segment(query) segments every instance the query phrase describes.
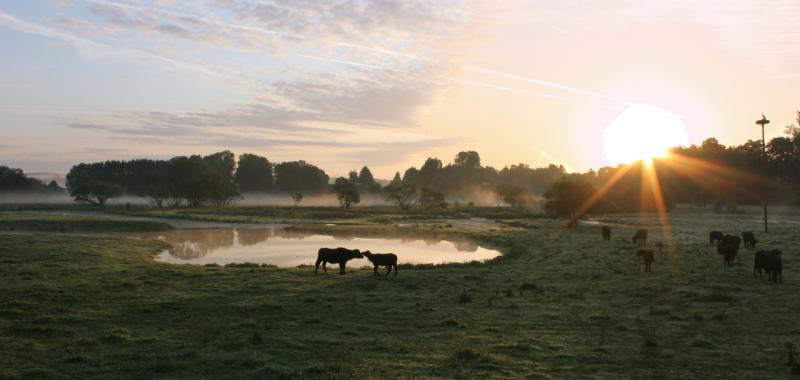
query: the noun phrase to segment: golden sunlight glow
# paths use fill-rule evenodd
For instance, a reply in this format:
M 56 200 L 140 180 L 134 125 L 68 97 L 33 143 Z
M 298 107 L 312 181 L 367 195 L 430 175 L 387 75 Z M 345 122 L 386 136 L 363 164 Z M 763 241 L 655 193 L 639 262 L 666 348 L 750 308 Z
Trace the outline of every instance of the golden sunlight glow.
M 676 146 L 688 144 L 688 136 L 685 128 L 679 116 L 657 107 L 646 104 L 632 104 L 614 119 L 607 127 L 602 136 L 606 155 L 611 163 L 615 165 L 633 162 L 639 160 L 649 163 L 653 157 L 662 157 L 666 155 L 669 148 Z

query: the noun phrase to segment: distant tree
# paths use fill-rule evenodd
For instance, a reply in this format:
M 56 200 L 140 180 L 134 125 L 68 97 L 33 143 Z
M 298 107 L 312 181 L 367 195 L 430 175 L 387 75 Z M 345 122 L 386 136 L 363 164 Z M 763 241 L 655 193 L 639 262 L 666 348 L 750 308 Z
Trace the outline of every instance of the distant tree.
M 234 184 L 228 180 L 218 171 L 207 165 L 207 161 L 194 155 L 193 157 L 177 157 L 172 159 L 169 171 L 175 193 L 179 198 L 184 199 L 189 207 L 198 207 L 208 200 L 217 205 L 223 205 L 228 203 L 238 195 Z
M 504 202 L 514 207 L 530 204 L 534 202 L 533 193 L 521 187 L 508 184 L 502 184 L 496 187 L 496 192 Z
M 273 188 L 273 179 L 272 164 L 264 157 L 248 153 L 239 156 L 238 164 L 234 178 L 234 182 L 238 185 L 241 192 L 270 192 Z
M 421 176 L 419 170 L 414 167 L 409 167 L 404 173 L 402 177 L 401 182 L 417 186 L 421 183 Z M 397 177 L 399 178 L 399 172 L 396 173 Z
M 396 173 L 389 185 L 389 186 L 398 185 L 402 184 L 404 182 L 401 178 L 399 172 L 396 172 Z
M 52 181 L 50 185 L 46 185 L 40 180 L 27 176 L 21 169 L 4 166 L 0 166 L 0 192 L 8 192 L 12 191 L 17 192 L 27 192 L 32 191 L 36 192 L 53 191 L 61 191 L 62 189 Z
M 278 190 L 288 193 L 318 194 L 326 191 L 329 185 L 329 178 L 324 171 L 315 166 L 304 161 L 293 161 L 291 162 L 284 162 L 276 165 L 274 169 L 275 179 L 275 184 Z
M 413 185 L 404 183 L 399 178 L 399 172 L 395 177 L 396 181 L 394 180 L 384 188 L 384 192 L 386 200 L 395 203 L 403 210 L 408 210 L 419 202 L 417 190 Z
M 432 191 L 426 188 L 422 188 L 420 192 L 419 197 L 419 204 L 421 208 L 428 209 L 442 209 L 447 208 L 448 205 L 443 194 L 439 192 Z
M 103 207 L 109 199 L 122 195 L 123 191 L 122 187 L 116 184 L 98 181 L 88 181 L 75 186 L 70 189 L 70 194 L 77 202 L 86 203 Z
M 380 184 L 377 183 L 373 175 L 368 167 L 364 166 L 360 171 L 356 179 L 356 184 L 360 191 L 372 193 L 376 193 L 380 192 L 381 188 Z
M 234 153 L 226 150 L 203 157 L 203 161 L 213 170 L 225 179 L 230 181 L 233 180 L 234 173 L 236 168 L 236 159 Z
M 360 195 L 354 183 L 344 177 L 340 177 L 336 179 L 332 188 L 332 192 L 336 194 L 342 208 L 350 208 L 352 204 L 360 203 Z
M 457 154 L 454 160 L 454 166 L 466 168 L 477 168 L 481 167 L 481 161 L 480 157 L 478 153 L 474 151 L 462 151 Z
M 566 217 L 570 222 L 570 226 L 574 227 L 577 219 L 581 217 L 579 208 L 584 204 L 595 191 L 594 187 L 584 179 L 565 177 L 552 185 L 543 195 L 547 200 L 544 206 L 545 213 L 554 216 Z
M 303 194 L 301 193 L 295 193 L 292 195 L 292 199 L 294 203 L 294 205 L 296 208 L 303 199 Z

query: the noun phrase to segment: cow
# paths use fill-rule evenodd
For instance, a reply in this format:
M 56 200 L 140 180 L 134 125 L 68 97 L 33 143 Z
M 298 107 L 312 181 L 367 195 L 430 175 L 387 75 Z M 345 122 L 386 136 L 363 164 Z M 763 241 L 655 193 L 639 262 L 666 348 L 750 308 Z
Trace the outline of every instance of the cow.
M 770 251 L 756 251 L 754 258 L 754 264 L 753 275 L 756 279 L 756 273 L 758 273 L 759 278 L 763 278 L 763 272 L 761 271 L 766 271 L 767 259 L 768 254 L 769 256 Z M 769 277 L 769 272 L 768 275 Z
M 755 248 L 756 243 L 757 241 L 753 232 L 751 231 L 744 231 L 742 234 L 742 239 L 744 243 L 744 247 L 747 248 Z
M 714 245 L 716 244 L 718 245 L 722 240 L 724 236 L 722 232 L 720 231 L 711 231 L 709 234 L 709 241 L 710 245 Z
M 325 273 L 327 273 L 326 266 L 327 263 L 339 263 L 340 274 L 345 274 L 345 268 L 347 261 L 357 258 L 363 258 L 363 256 L 358 249 L 352 250 L 340 247 L 332 249 L 330 248 L 319 248 L 317 259 L 315 265 L 315 276 L 318 272 L 318 269 L 321 263 Z
M 651 265 L 654 260 L 654 254 L 652 250 L 647 250 L 641 249 L 637 251 L 636 256 L 642 257 L 644 262 L 645 272 L 651 272 Z
M 397 276 L 397 255 L 390 253 L 378 254 L 380 253 L 371 253 L 370 251 L 366 251 L 362 254 L 374 265 L 374 275 L 377 276 L 379 266 L 384 266 L 388 268 L 386 275 L 387 277 L 391 272 L 394 267 L 394 276 Z
M 632 239 L 633 244 L 636 244 L 640 246 L 645 246 L 647 241 L 647 237 L 648 233 L 646 229 L 638 229 Z
M 738 236 L 732 235 L 725 235 L 722 240 L 717 247 L 717 252 L 724 256 L 725 264 L 727 266 L 734 266 L 735 258 L 738 253 L 739 247 L 740 249 L 741 240 Z
M 782 258 L 782 251 L 774 249 L 768 252 L 766 256 L 765 263 L 765 268 L 771 282 L 782 283 L 782 271 L 783 267 Z
M 611 228 L 608 226 L 603 226 L 602 229 L 602 237 L 603 241 L 610 241 L 611 239 Z

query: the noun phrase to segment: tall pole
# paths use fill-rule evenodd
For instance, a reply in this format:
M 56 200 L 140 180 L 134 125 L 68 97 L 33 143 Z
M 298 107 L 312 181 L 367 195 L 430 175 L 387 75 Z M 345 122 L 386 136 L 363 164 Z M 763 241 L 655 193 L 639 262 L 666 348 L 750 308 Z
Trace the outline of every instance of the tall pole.
M 766 158 L 765 133 L 765 125 L 771 123 L 762 113 L 762 119 L 756 121 L 756 124 L 760 125 L 762 129 L 762 164 L 765 169 L 767 161 Z M 767 199 L 767 187 L 765 183 L 762 189 L 763 204 L 764 226 L 764 232 L 767 233 L 768 231 L 768 222 Z

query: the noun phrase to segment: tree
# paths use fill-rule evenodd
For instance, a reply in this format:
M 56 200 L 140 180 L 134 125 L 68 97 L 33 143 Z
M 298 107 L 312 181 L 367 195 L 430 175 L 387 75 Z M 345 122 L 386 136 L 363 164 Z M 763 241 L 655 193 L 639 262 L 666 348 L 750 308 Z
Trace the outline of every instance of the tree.
M 273 178 L 272 165 L 267 158 L 253 154 L 246 153 L 239 156 L 239 160 L 234 179 L 234 182 L 238 185 L 241 192 L 270 192 L 273 188 Z
M 380 192 L 381 188 L 380 184 L 376 182 L 370 170 L 366 165 L 360 171 L 358 175 L 356 180 L 356 184 L 360 191 L 372 193 L 376 193 Z
M 331 191 L 336 194 L 342 208 L 350 208 L 352 204 L 360 203 L 360 195 L 354 183 L 347 179 L 342 177 L 336 179 Z
M 326 191 L 329 185 L 329 178 L 324 171 L 315 166 L 304 161 L 293 161 L 291 162 L 284 162 L 275 166 L 275 185 L 281 191 L 288 193 L 318 194 Z
M 496 192 L 504 202 L 514 207 L 533 203 L 534 199 L 533 194 L 529 191 L 525 190 L 524 188 L 508 184 L 502 184 L 496 187 Z
M 62 189 L 53 181 L 48 185 L 46 185 L 41 181 L 35 178 L 29 177 L 20 169 L 16 168 L 12 168 L 5 166 L 0 166 L 0 192 L 6 192 L 15 191 L 28 192 L 32 191 L 36 192 L 61 191 Z
M 172 159 L 169 171 L 175 196 L 185 200 L 189 207 L 198 207 L 208 200 L 217 205 L 226 205 L 238 195 L 234 184 L 208 165 L 207 161 L 196 156 L 191 157 L 177 157 Z
M 479 154 L 475 151 L 462 151 L 457 154 L 454 160 L 454 166 L 465 168 L 477 168 L 481 167 L 481 162 Z
M 588 211 L 579 209 L 595 191 L 594 187 L 584 179 L 565 177 L 553 184 L 543 195 L 547 200 L 544 207 L 545 212 L 552 216 L 567 217 L 569 226 L 575 227 L 577 219 L 581 217 L 578 213 Z
M 292 195 L 292 199 L 294 203 L 294 206 L 297 207 L 302 200 L 303 198 L 303 194 L 301 193 L 295 193 Z
M 392 183 L 384 188 L 385 200 L 396 203 L 402 210 L 407 210 L 416 205 L 418 201 L 417 189 L 413 185 L 404 183 L 399 180 L 399 172 L 395 177 L 397 181 L 392 180 Z
M 88 181 L 75 186 L 70 189 L 70 194 L 77 202 L 86 203 L 102 207 L 106 204 L 109 199 L 119 196 L 123 193 L 123 188 L 116 184 L 98 181 Z
M 203 161 L 213 170 L 217 173 L 224 179 L 230 181 L 233 179 L 234 173 L 236 166 L 236 162 L 235 155 L 231 152 L 226 150 L 203 157 Z
M 419 204 L 421 208 L 428 209 L 442 209 L 447 208 L 448 205 L 443 194 L 439 192 L 432 191 L 424 187 L 420 192 L 419 199 Z

